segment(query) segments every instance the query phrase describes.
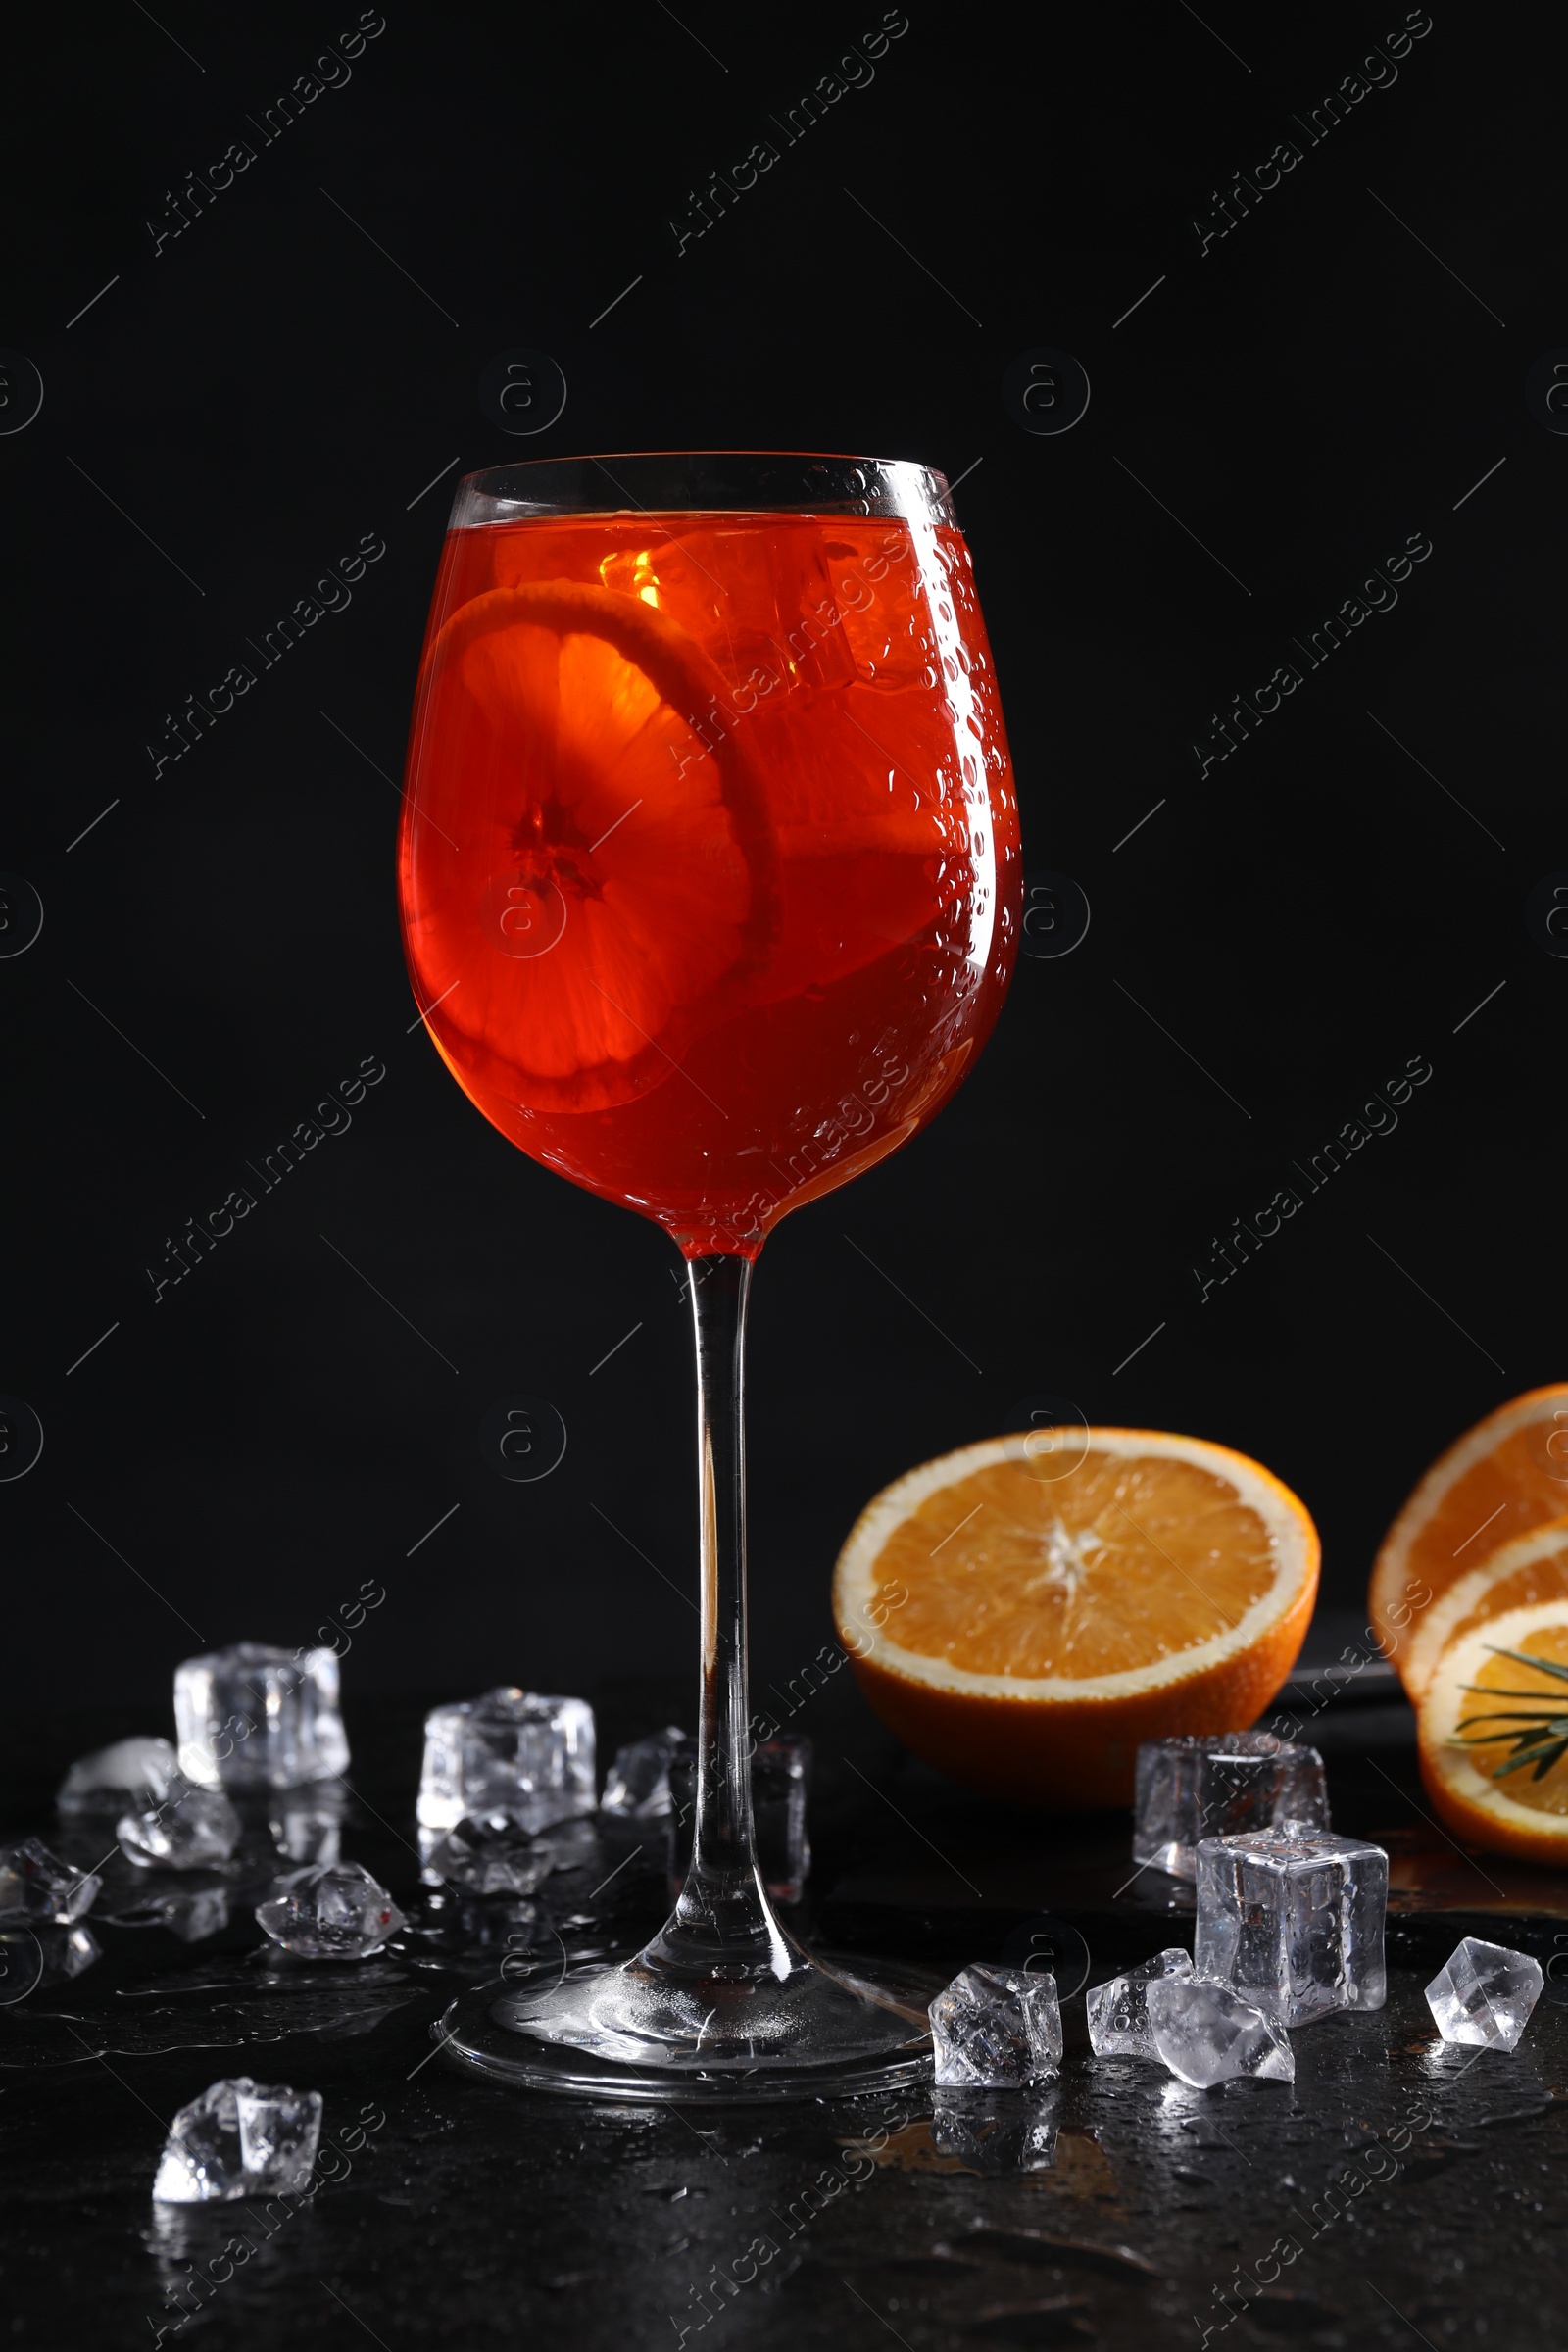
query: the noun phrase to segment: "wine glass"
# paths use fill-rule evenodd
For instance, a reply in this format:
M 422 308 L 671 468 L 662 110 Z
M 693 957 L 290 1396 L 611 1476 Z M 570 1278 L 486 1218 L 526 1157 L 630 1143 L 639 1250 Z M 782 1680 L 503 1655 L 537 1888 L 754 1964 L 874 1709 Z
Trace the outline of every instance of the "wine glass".
M 476 472 L 459 485 L 433 598 L 411 730 L 399 875 L 405 945 L 416 1001 L 445 1063 L 485 1116 L 534 1159 L 662 1225 L 688 1261 L 697 1356 L 701 1601 L 698 1788 L 691 1863 L 672 1917 L 645 1950 L 617 1964 L 459 2006 L 448 2048 L 467 2065 L 519 2082 L 605 2095 L 723 2100 L 897 2087 L 930 2070 L 924 1997 L 896 1972 L 811 1959 L 770 1908 L 754 1854 L 747 1694 L 742 1338 L 752 1265 L 781 1217 L 872 1167 L 935 1117 L 991 1031 L 1012 973 L 1020 912 L 1016 806 L 994 670 L 965 548 L 943 476 L 909 463 L 729 452 L 542 461 Z

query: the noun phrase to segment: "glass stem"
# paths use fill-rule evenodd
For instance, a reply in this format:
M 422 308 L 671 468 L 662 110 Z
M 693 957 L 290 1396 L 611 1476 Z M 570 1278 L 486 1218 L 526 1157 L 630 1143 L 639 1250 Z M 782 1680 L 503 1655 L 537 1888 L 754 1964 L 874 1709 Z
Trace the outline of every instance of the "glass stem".
M 697 1799 L 691 1861 L 674 1914 L 650 1951 L 666 1965 L 742 1977 L 784 1976 L 794 1963 L 766 1900 L 756 1858 L 752 1800 L 747 1664 L 744 1413 L 744 1335 L 752 1264 L 737 1255 L 710 1254 L 689 1261 L 697 1367 L 701 1594 L 701 1674 Z

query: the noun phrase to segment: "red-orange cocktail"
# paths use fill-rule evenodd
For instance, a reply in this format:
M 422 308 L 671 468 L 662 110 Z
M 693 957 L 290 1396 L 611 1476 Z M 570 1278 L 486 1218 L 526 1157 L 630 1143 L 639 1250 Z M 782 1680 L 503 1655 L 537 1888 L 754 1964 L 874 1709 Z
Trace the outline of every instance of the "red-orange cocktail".
M 673 1912 L 659 1936 L 614 1965 L 578 1967 L 459 2005 L 442 2042 L 453 2061 L 514 2082 L 592 2096 L 726 2100 L 901 2091 L 930 2074 L 929 1988 L 858 1959 L 850 1970 L 812 1958 L 771 1909 L 758 1867 L 752 1811 L 745 1600 L 744 1325 L 753 1259 L 782 1214 L 870 1168 L 927 1122 L 959 1082 L 994 1022 L 1012 971 L 1019 922 L 1018 824 L 1000 704 L 968 560 L 942 477 L 906 463 L 711 452 L 539 462 L 472 476 L 461 486 L 437 582 L 411 732 L 399 863 L 404 935 L 417 1002 L 448 1066 L 487 1118 L 539 1162 L 660 1222 L 690 1259 L 697 1386 L 701 1662 L 692 1857 Z
M 485 522 L 449 533 L 431 612 L 410 750 L 400 873 L 406 946 L 418 1003 L 448 1066 L 487 1117 L 534 1159 L 662 1223 L 685 1252 L 755 1252 L 780 1215 L 874 1164 L 934 1115 L 990 1031 L 1011 971 L 1019 896 L 1016 805 L 991 659 L 963 540 L 945 522 L 886 515 L 616 514 Z

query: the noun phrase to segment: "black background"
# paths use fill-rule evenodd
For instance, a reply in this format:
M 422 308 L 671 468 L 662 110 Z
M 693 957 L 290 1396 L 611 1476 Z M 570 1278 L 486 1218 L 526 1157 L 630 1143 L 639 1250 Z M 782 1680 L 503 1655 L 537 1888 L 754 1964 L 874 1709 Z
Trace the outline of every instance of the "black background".
M 1509 1394 L 1560 1375 L 1560 963 L 1526 934 L 1527 893 L 1568 858 L 1560 808 L 1561 553 L 1568 448 L 1527 414 L 1525 372 L 1568 334 L 1549 245 L 1559 208 L 1561 35 L 1442 6 L 1396 74 L 1316 146 L 1294 126 L 1404 11 L 970 10 L 910 1 L 908 30 L 727 216 L 678 257 L 666 222 L 879 22 L 879 11 L 387 9 L 384 32 L 271 144 L 251 125 L 357 13 L 207 11 L 164 0 L 13 33 L 3 341 L 42 370 L 43 410 L 0 448 L 8 544 L 8 788 L 0 862 L 42 894 L 42 936 L 1 969 L 10 1129 L 2 1388 L 40 1414 L 43 1457 L 0 1495 L 10 1692 L 112 1701 L 153 1729 L 178 1656 L 236 1637 L 304 1642 L 370 1576 L 387 1590 L 345 1662 L 346 1689 L 557 1687 L 690 1659 L 695 1523 L 687 1321 L 663 1236 L 532 1165 L 471 1109 L 415 1022 L 392 896 L 395 796 L 417 651 L 450 494 L 461 472 L 520 457 L 662 447 L 797 447 L 921 459 L 955 478 L 997 657 L 1024 811 L 1025 863 L 1078 878 L 1094 920 L 1071 956 L 1023 961 L 986 1057 L 932 1132 L 771 1241 L 755 1291 L 751 1390 L 754 1636 L 762 1673 L 789 1673 L 826 1639 L 830 1563 L 860 1504 L 914 1461 L 1003 1428 L 1016 1399 L 1050 1390 L 1097 1420 L 1178 1428 L 1252 1452 L 1300 1492 L 1323 1531 L 1326 1599 L 1354 1610 L 1384 1525 L 1433 1453 Z M 353 1118 L 160 1304 L 145 1269 L 368 1054 L 387 1067 Z M 353 593 L 182 760 L 156 777 L 145 746 L 368 531 L 388 547 Z M 1206 1303 L 1190 1271 L 1413 1055 L 1434 1071 L 1399 1117 Z M 1189 745 L 1415 532 L 1433 555 L 1234 757 L 1201 778 Z M 564 415 L 538 440 L 506 439 L 479 411 L 480 369 L 514 345 L 554 354 L 570 386 Z M 563 1465 L 539 1485 L 506 1485 L 479 1457 L 486 1408 L 518 1390 L 553 1399 L 570 1432 Z M 1070 434 L 1028 436 L 1003 409 L 1004 370 L 1036 345 L 1075 353 L 1094 392 Z M 1302 162 L 1204 256 L 1189 222 L 1288 136 Z M 147 222 L 238 138 L 257 161 L 155 256 Z

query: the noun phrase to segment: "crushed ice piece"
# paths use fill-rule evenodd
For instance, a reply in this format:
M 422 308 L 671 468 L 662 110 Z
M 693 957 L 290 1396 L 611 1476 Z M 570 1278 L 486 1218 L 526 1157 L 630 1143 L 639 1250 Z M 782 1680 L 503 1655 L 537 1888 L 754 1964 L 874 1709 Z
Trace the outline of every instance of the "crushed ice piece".
M 426 1716 L 424 1753 L 417 1811 L 419 1823 L 426 1828 L 449 1830 L 467 1815 L 482 1817 L 505 1812 L 530 1833 L 570 1816 L 592 1812 L 596 1807 L 595 1725 L 592 1707 L 581 1699 L 529 1692 L 504 1686 L 471 1700 L 438 1707 Z
M 1057 2072 L 1063 2044 L 1055 1977 L 979 1962 L 963 1970 L 930 2005 L 929 2014 L 935 2053 L 934 2082 L 941 2086 L 970 2085 L 996 2088 L 1014 2087 Z
M 299 2092 L 286 2085 L 259 2085 L 247 2077 L 219 2081 L 175 2114 L 153 2185 L 154 2199 L 173 2203 L 208 2202 L 301 2191 L 308 2185 L 319 2136 L 322 2101 L 320 2092 Z
M 70 1815 L 116 1815 L 165 1797 L 178 1773 L 178 1759 L 172 1743 L 160 1737 L 129 1737 L 78 1759 L 70 1768 L 56 1797 L 60 1812 Z
M 1239 1834 L 1295 1818 L 1327 1831 L 1330 1819 L 1322 1758 L 1316 1749 L 1256 1731 L 1177 1738 L 1142 1742 L 1137 1759 L 1133 1860 L 1190 1880 L 1196 1876 L 1196 1847 L 1204 1838 Z
M 618 1749 L 608 1774 L 600 1803 L 600 1810 L 631 1819 L 645 1820 L 665 1817 L 671 1810 L 670 1764 L 688 1735 L 672 1725 Z
M 767 1894 L 775 1901 L 792 1904 L 802 1899 L 810 1866 L 807 1811 L 813 1744 L 807 1736 L 782 1732 L 755 1744 L 750 1756 L 756 1855 Z M 678 1885 L 690 1867 L 694 1831 L 698 1771 L 697 1740 L 685 1738 L 671 1762 L 668 1775 L 673 1803 L 670 1842 L 670 1872 Z
M 530 1894 L 559 1866 L 548 1838 L 534 1838 L 508 1816 L 498 1814 L 482 1820 L 467 1816 L 444 1835 L 432 1848 L 424 1875 L 482 1896 Z
M 0 1848 L 0 1919 L 52 1920 L 69 1925 L 89 1911 L 103 1884 L 98 1875 L 74 1870 L 34 1837 Z
M 242 1836 L 243 1825 L 239 1813 L 221 1790 L 197 1788 L 177 1772 L 165 1798 L 147 1801 L 124 1812 L 116 1825 L 116 1834 L 124 1856 L 137 1867 L 182 1871 L 213 1867 L 228 1859 Z
M 174 1677 L 174 1703 L 180 1766 L 189 1780 L 204 1787 L 287 1788 L 341 1774 L 348 1766 L 349 1752 L 339 1710 L 338 1657 L 331 1648 L 319 1647 L 295 1652 L 255 1642 L 243 1642 L 180 1663 Z
M 1467 1936 L 1425 1990 L 1427 2002 L 1444 2041 L 1498 2048 L 1510 2052 L 1516 2048 L 1543 1989 L 1544 1976 L 1540 1963 L 1526 1953 Z
M 386 1889 L 361 1864 L 311 1865 L 281 1879 L 279 1894 L 256 1906 L 255 1917 L 265 1933 L 288 1952 L 310 1959 L 358 1959 L 377 1951 L 406 1922 Z
M 1147 2015 L 1147 1994 L 1152 1982 L 1193 1977 L 1193 1960 L 1185 1950 L 1174 1946 L 1088 1992 L 1087 1999 L 1088 2031 L 1096 2056 L 1126 2055 L 1152 2059 L 1157 2056 Z
M 1198 1976 L 1152 1980 L 1146 1995 L 1146 2009 L 1154 2053 L 1178 2079 L 1201 2089 L 1240 2077 L 1295 2082 L 1295 2059 L 1283 2028 L 1229 1984 Z
M 1202 1841 L 1199 1849 L 1194 1963 L 1198 1975 L 1227 1982 L 1285 2026 L 1300 2025 L 1338 2009 L 1376 2010 L 1386 2001 L 1384 1939 L 1389 1869 L 1386 1850 L 1369 1842 L 1286 1822 L 1270 1829 Z

